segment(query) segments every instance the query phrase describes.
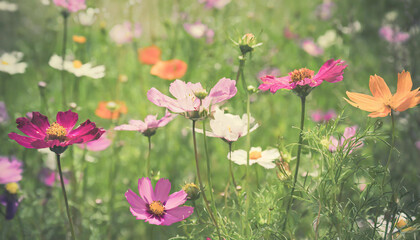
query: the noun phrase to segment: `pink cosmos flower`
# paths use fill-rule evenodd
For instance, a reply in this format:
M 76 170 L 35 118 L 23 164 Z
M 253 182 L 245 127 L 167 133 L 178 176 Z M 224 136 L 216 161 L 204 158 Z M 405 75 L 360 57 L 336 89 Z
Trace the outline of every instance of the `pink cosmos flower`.
M 158 120 L 156 115 L 150 115 L 146 116 L 144 122 L 140 120 L 130 120 L 128 124 L 121 125 L 114 128 L 114 130 L 121 131 L 138 131 L 142 133 L 142 134 L 146 136 L 150 136 L 154 135 L 157 129 L 157 128 L 162 127 L 166 125 L 176 117 L 178 115 L 171 114 L 168 110 L 165 115 L 165 116 Z
M 346 67 L 345 62 L 339 59 L 339 60 L 330 59 L 326 62 L 323 65 L 320 69 L 317 74 L 314 75 L 314 71 L 304 68 L 290 72 L 288 76 L 278 78 L 274 76 L 269 75 L 261 78 L 263 82 L 259 87 L 259 89 L 265 91 L 269 90 L 273 93 L 280 89 L 294 89 L 298 87 L 302 87 L 306 85 L 310 87 L 315 87 L 319 85 L 324 81 L 330 82 L 331 83 L 338 82 L 343 80 L 343 72 Z
M 0 124 L 7 122 L 9 119 L 9 115 L 8 115 L 5 103 L 2 101 L 0 101 Z
M 212 9 L 211 8 L 221 9 L 226 5 L 232 1 L 230 0 L 199 0 L 200 3 L 204 3 L 206 8 Z
M 218 105 L 222 104 L 222 102 L 231 98 L 237 93 L 236 82 L 237 81 L 225 78 L 222 78 L 210 91 L 209 95 L 201 85 L 200 83 L 192 83 L 190 82 L 186 83 L 180 80 L 176 80 L 170 85 L 169 92 L 176 98 L 174 99 L 163 94 L 155 88 L 150 89 L 147 94 L 148 99 L 157 106 L 164 107 L 175 113 L 181 114 L 188 118 L 195 119 L 200 119 L 204 113 L 206 114 L 214 110 Z
M 51 187 L 55 186 L 59 186 L 60 180 L 59 174 L 52 170 L 47 168 L 44 168 L 40 171 L 39 178 L 46 186 Z M 66 174 L 64 172 L 63 174 L 63 180 L 66 185 L 70 182 L 69 181 L 64 175 Z
M 299 35 L 293 32 L 289 26 L 285 26 L 287 27 L 284 27 L 283 32 L 284 37 L 288 39 L 298 39 L 299 37 Z
M 134 38 L 139 38 L 141 35 L 142 30 L 140 24 L 135 22 L 133 26 L 130 22 L 127 21 L 122 24 L 118 24 L 113 27 L 110 31 L 109 34 L 111 38 L 115 43 L 119 44 L 123 44 L 132 42 Z
M 321 110 L 317 110 L 313 112 L 312 112 L 311 116 L 312 120 L 313 121 L 317 123 L 322 122 L 327 122 L 331 120 L 332 119 L 336 118 L 337 116 L 336 112 L 333 110 L 329 110 L 328 112 L 324 112 Z
M 102 129 L 96 127 L 95 123 L 88 120 L 75 129 L 73 129 L 78 119 L 78 114 L 69 110 L 65 112 L 57 112 L 56 121 L 50 125 L 47 117 L 37 112 L 33 112 L 31 119 L 23 117 L 16 119 L 17 128 L 28 136 L 23 136 L 13 132 L 8 135 L 10 139 L 14 140 L 19 144 L 27 148 L 34 148 L 38 149 L 43 148 L 48 148 L 58 154 L 61 154 L 69 145 L 81 143 L 85 143 L 90 141 L 99 139 L 105 131 Z
M 84 149 L 86 148 L 87 150 L 96 152 L 98 151 L 102 151 L 106 149 L 111 145 L 112 141 L 111 139 L 107 138 L 107 133 L 104 133 L 99 139 L 95 140 L 82 144 L 78 144 L 76 145 L 82 149 Z
M 80 10 L 82 10 L 86 8 L 85 0 L 55 0 L 53 1 L 56 6 L 62 7 L 66 9 L 70 12 L 76 12 Z
M 192 24 L 186 23 L 183 25 L 186 32 L 194 38 L 199 39 L 205 37 L 206 37 L 206 42 L 210 44 L 211 43 L 213 42 L 214 32 L 212 29 L 208 28 L 208 26 L 198 21 Z
M 402 43 L 406 41 L 410 38 L 410 34 L 406 32 L 402 32 L 392 28 L 392 27 L 387 25 L 380 28 L 379 33 L 381 37 L 390 43 Z
M 280 70 L 278 68 L 270 67 L 269 68 L 265 68 L 262 70 L 257 74 L 257 78 L 260 79 L 263 77 L 268 76 L 266 75 L 279 76 L 281 74 Z
M 335 4 L 336 3 L 327 1 L 317 6 L 315 14 L 316 14 L 316 16 L 323 20 L 327 20 L 331 18 L 332 14 L 332 11 L 335 6 Z
M 339 147 L 343 147 L 343 151 L 347 151 L 349 147 L 350 148 L 349 155 L 354 150 L 364 146 L 364 143 L 361 141 L 356 142 L 356 137 L 353 137 L 356 135 L 357 127 L 358 126 L 354 126 L 345 128 L 344 135 L 340 138 L 340 141 L 332 136 L 330 137 L 330 141 L 331 143 L 329 147 L 329 151 L 331 152 L 335 152 Z M 351 144 L 351 146 L 348 145 Z
M 187 193 L 183 190 L 174 193 L 170 195 L 169 194 L 171 188 L 171 184 L 169 180 L 161 178 L 157 182 L 154 191 L 151 182 L 149 178 L 142 178 L 138 180 L 138 188 L 140 197 L 130 189 L 125 194 L 125 196 L 130 205 L 130 212 L 139 220 L 145 220 L 145 222 L 156 225 L 170 225 L 188 218 L 193 212 L 194 207 L 184 206 L 179 206 L 186 202 L 187 198 Z
M 324 52 L 324 50 L 320 47 L 311 39 L 305 39 L 301 41 L 300 45 L 303 50 L 309 54 L 313 56 L 319 56 L 323 54 Z
M 22 162 L 18 160 L 14 157 L 13 156 L 10 162 L 8 157 L 0 156 L 0 184 L 5 184 L 13 182 L 17 182 L 21 180 L 22 178 Z

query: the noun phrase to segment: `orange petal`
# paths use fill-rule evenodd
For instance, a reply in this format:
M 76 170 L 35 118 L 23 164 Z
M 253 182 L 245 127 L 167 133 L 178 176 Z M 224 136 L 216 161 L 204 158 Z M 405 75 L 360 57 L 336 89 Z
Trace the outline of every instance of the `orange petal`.
M 138 59 L 141 63 L 149 65 L 151 65 L 156 64 L 159 60 L 160 62 L 161 51 L 157 46 L 153 45 L 148 47 L 138 49 Z
M 402 71 L 402 72 L 398 74 L 398 78 L 397 89 L 395 96 L 395 97 L 399 97 L 398 98 L 410 92 L 413 84 L 412 85 L 412 81 L 411 76 L 409 72 Z
M 377 98 L 387 99 L 391 99 L 392 97 L 392 95 L 387 85 L 384 80 L 380 76 L 374 75 L 375 76 L 370 76 L 370 79 L 369 86 L 373 96 Z
M 393 109 L 400 112 L 404 111 L 410 108 L 414 107 L 419 104 L 419 96 L 418 98 L 419 92 L 419 88 L 418 88 L 413 91 L 412 91 L 405 95 L 401 102 L 398 103 L 398 105 L 393 106 Z
M 391 112 L 391 109 L 388 107 L 386 107 L 380 111 L 373 112 L 367 116 L 374 118 L 379 117 L 384 117 L 388 116 Z
M 172 59 L 174 60 L 164 61 L 160 61 L 155 64 L 151 69 L 150 73 L 163 79 L 169 80 L 173 80 L 178 79 L 184 76 L 187 70 L 187 65 L 184 61 L 176 59 Z
M 355 93 L 349 92 L 347 91 L 346 93 L 348 97 L 349 97 L 351 101 L 350 101 L 346 99 L 347 102 L 353 106 L 362 109 L 362 110 L 372 112 L 380 110 L 385 106 L 381 100 L 365 94 Z

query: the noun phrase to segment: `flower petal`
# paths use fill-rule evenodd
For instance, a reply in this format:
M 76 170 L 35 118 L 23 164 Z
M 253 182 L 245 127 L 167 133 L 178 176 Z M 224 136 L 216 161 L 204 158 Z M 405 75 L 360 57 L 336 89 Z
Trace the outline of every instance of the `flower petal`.
M 337 60 L 331 59 L 326 62 L 323 65 L 318 72 L 313 78 L 312 81 L 319 83 L 319 79 L 320 80 L 326 81 L 332 83 L 336 82 L 344 80 L 343 79 L 343 75 L 344 69 L 349 65 L 343 65 L 346 63 L 340 59 Z
M 369 86 L 372 93 L 373 97 L 382 99 L 385 101 L 390 100 L 392 97 L 392 95 L 388 87 L 383 78 L 379 77 L 381 76 L 373 75 L 375 76 L 370 76 Z
M 33 112 L 31 122 L 38 127 L 41 132 L 45 133 L 46 131 L 50 126 L 49 122 L 47 117 L 43 115 L 38 112 Z
M 170 195 L 166 202 L 165 207 L 166 210 L 169 210 L 177 207 L 182 204 L 184 204 L 187 199 L 187 194 L 185 191 L 181 190 L 179 191 L 174 193 Z
M 27 136 L 39 139 L 44 139 L 46 135 L 45 132 L 43 132 L 27 118 L 23 117 L 21 117 L 16 119 L 17 127 L 20 131 L 27 135 Z
M 163 224 L 161 225 L 170 225 L 176 222 L 182 221 L 183 220 L 189 217 L 193 212 L 194 208 L 189 206 L 182 206 L 169 210 L 167 210 L 166 213 L 163 218 L 164 218 Z
M 73 112 L 70 110 L 69 110 L 65 112 L 58 112 L 56 117 L 57 123 L 64 127 L 67 131 L 68 132 L 70 132 L 73 128 L 77 122 L 78 118 L 78 114 Z
M 411 91 L 412 87 L 412 81 L 411 77 L 410 72 L 406 72 L 403 70 L 402 72 L 398 74 L 398 78 L 397 89 L 396 93 L 394 97 L 398 98 L 403 96 L 407 94 Z
M 167 108 L 171 111 L 176 113 L 180 113 L 184 112 L 184 110 L 175 99 L 169 97 L 163 94 L 155 88 L 151 88 L 147 93 L 147 98 L 153 103 L 158 106 Z
M 141 198 L 148 204 L 154 201 L 154 195 L 153 190 L 150 179 L 144 177 L 138 180 L 138 188 Z
M 269 161 L 265 160 L 258 160 L 257 163 L 258 164 L 266 169 L 271 169 L 276 167 L 276 165 L 277 164 L 273 163 L 273 160 Z
M 247 164 L 247 154 L 245 150 L 236 150 L 231 153 L 231 158 L 230 160 L 239 165 L 243 165 Z M 229 153 L 228 155 L 228 160 L 229 158 Z
M 146 210 L 148 209 L 137 209 L 130 207 L 130 212 L 131 212 L 133 216 L 135 216 L 137 220 L 144 220 L 152 217 L 152 215 Z
M 143 209 L 147 210 L 146 202 L 142 199 L 130 189 L 125 193 L 125 195 L 126 199 L 133 209 L 137 210 L 141 210 Z
M 237 92 L 236 83 L 236 81 L 227 78 L 223 78 L 218 81 L 218 82 L 210 91 L 209 95 L 203 100 L 203 106 L 206 108 L 210 106 L 211 103 L 211 105 L 216 104 L 229 99 L 235 96 Z
M 16 133 L 13 132 L 8 134 L 9 138 L 16 141 L 19 144 L 24 147 L 29 148 L 37 148 L 33 146 L 32 147 L 32 143 L 37 140 L 37 139 L 30 137 L 22 136 Z
M 163 203 L 167 201 L 168 200 L 171 187 L 171 184 L 169 180 L 161 178 L 158 181 L 156 184 L 154 192 L 154 201 L 159 201 Z
M 348 90 L 346 93 L 348 97 L 349 97 L 351 101 L 345 99 L 348 103 L 355 107 L 362 109 L 362 110 L 371 112 L 380 110 L 384 107 L 384 103 L 380 100 L 371 96 L 364 94 L 348 92 Z

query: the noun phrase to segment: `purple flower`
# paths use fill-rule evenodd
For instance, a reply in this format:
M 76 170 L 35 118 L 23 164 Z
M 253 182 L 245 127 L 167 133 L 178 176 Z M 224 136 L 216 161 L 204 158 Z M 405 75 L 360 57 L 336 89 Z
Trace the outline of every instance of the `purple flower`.
M 204 3 L 206 8 L 210 8 L 209 9 L 213 8 L 220 9 L 222 8 L 229 3 L 230 3 L 231 0 L 199 0 L 200 3 Z
M 55 0 L 53 1 L 56 6 L 62 7 L 66 9 L 70 12 L 76 12 L 80 10 L 82 10 L 86 8 L 85 0 Z
M 162 127 L 166 125 L 176 117 L 178 115 L 171 114 L 168 110 L 165 115 L 165 116 L 158 120 L 156 115 L 149 115 L 145 118 L 144 122 L 140 120 L 130 120 L 128 124 L 121 125 L 114 128 L 114 130 L 121 131 L 138 131 L 142 133 L 142 134 L 146 136 L 150 136 L 154 135 L 157 129 L 157 128 Z
M 323 54 L 324 52 L 324 50 L 320 47 L 311 39 L 305 39 L 301 41 L 300 46 L 304 51 L 313 56 L 319 56 Z
M 8 115 L 5 103 L 2 101 L 0 101 L 0 124 L 7 122 L 9 119 L 9 115 Z
M 316 11 L 316 16 L 323 20 L 327 20 L 331 18 L 332 14 L 332 11 L 335 5 L 335 3 L 333 2 L 325 2 L 317 6 Z
M 85 143 L 90 141 L 99 139 L 100 137 L 105 131 L 96 127 L 95 123 L 88 120 L 75 129 L 73 129 L 78 119 L 78 114 L 69 110 L 65 112 L 57 112 L 56 121 L 50 125 L 47 117 L 37 112 L 33 112 L 31 119 L 23 117 L 16 119 L 17 128 L 28 136 L 23 136 L 13 132 L 8 135 L 10 139 L 14 140 L 19 144 L 27 148 L 34 148 L 39 149 L 44 148 L 48 148 L 60 155 L 69 145 L 81 143 Z
M 409 33 L 405 32 L 401 32 L 397 30 L 399 29 L 394 29 L 390 26 L 387 25 L 380 28 L 379 33 L 381 37 L 390 43 L 402 43 L 408 40 L 410 37 Z
M 328 112 L 324 112 L 321 110 L 317 110 L 313 112 L 312 112 L 311 116 L 312 120 L 313 121 L 317 123 L 322 122 L 327 122 L 337 117 L 337 115 L 334 110 L 329 110 Z
M 0 156 L 0 184 L 5 184 L 13 182 L 17 182 L 21 180 L 22 178 L 22 162 L 18 160 L 14 157 L 13 156 L 10 162 L 8 157 Z
M 140 24 L 135 22 L 133 26 L 129 21 L 127 21 L 122 24 L 118 24 L 113 27 L 110 31 L 109 34 L 111 38 L 115 43 L 119 44 L 123 44 L 132 42 L 134 38 L 139 38 L 141 35 L 142 30 Z
M 106 149 L 111 145 L 112 141 L 111 139 L 107 138 L 107 133 L 104 133 L 99 139 L 95 140 L 82 144 L 80 144 L 76 145 L 82 149 L 88 148 L 87 149 L 87 150 L 96 152 L 97 151 L 102 151 Z
M 214 110 L 216 106 L 222 104 L 222 102 L 231 98 L 236 94 L 237 90 L 236 85 L 236 81 L 226 78 L 222 78 L 210 91 L 209 95 L 201 85 L 200 83 L 192 83 L 190 82 L 186 83 L 180 80 L 176 80 L 170 85 L 169 92 L 176 98 L 174 99 L 163 94 L 155 88 L 150 89 L 147 94 L 148 99 L 157 106 L 164 107 L 175 113 L 181 114 L 188 118 L 195 119 L 201 119 L 203 113 L 206 114 Z
M 6 189 L 6 193 L 0 195 L 0 203 L 6 207 L 6 212 L 5 216 L 6 220 L 12 220 L 14 217 L 17 211 L 20 200 L 15 192 L 14 194 L 9 193 Z M 16 185 L 18 184 L 14 183 L 12 184 L 16 184 Z M 11 184 L 13 183 L 8 183 Z
M 259 86 L 259 90 L 265 91 L 269 90 L 273 93 L 280 89 L 293 89 L 307 85 L 310 87 L 315 87 L 320 85 L 324 81 L 332 83 L 338 82 L 343 80 L 343 72 L 346 67 L 345 62 L 340 59 L 338 60 L 331 59 L 326 62 L 323 65 L 320 69 L 317 74 L 314 75 L 314 71 L 304 68 L 290 72 L 288 76 L 278 78 L 274 76 L 268 75 L 260 79 L 264 82 Z
M 357 126 L 353 126 L 351 127 L 346 127 L 343 135 L 340 139 L 340 141 L 332 136 L 330 138 L 330 142 L 329 151 L 332 152 L 336 152 L 339 147 L 343 147 L 343 151 L 347 151 L 350 147 L 349 155 L 352 151 L 361 147 L 365 145 L 364 144 L 363 142 L 359 140 L 356 143 L 356 139 L 355 134 L 356 136 Z
M 183 220 L 190 216 L 193 212 L 194 207 L 184 206 L 179 206 L 186 202 L 187 198 L 187 193 L 182 190 L 169 195 L 171 184 L 169 180 L 161 178 L 157 182 L 154 191 L 151 182 L 149 178 L 142 178 L 138 180 L 138 188 L 140 197 L 130 189 L 125 194 L 125 196 L 130 205 L 130 212 L 139 220 L 145 220 L 145 222 L 156 225 L 169 225 Z

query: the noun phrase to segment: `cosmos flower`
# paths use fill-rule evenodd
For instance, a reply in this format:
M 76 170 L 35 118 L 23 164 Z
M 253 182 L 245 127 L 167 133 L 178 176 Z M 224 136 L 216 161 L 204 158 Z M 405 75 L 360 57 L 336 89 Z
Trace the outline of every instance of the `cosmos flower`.
M 104 101 L 100 101 L 96 110 L 95 109 L 95 114 L 99 117 L 105 119 L 117 119 L 119 118 L 121 114 L 126 114 L 127 112 L 127 108 L 125 102 L 121 101 L 110 101 L 106 102 Z
M 213 8 L 220 9 L 221 9 L 229 3 L 232 1 L 230 0 L 197 0 L 201 3 L 206 5 L 204 6 L 209 9 Z
M 312 121 L 313 121 L 317 123 L 323 122 L 327 122 L 331 120 L 336 118 L 337 116 L 336 112 L 334 110 L 330 110 L 326 112 L 324 112 L 321 110 L 314 110 L 316 111 L 312 112 L 311 117 Z
M 22 168 L 22 162 L 13 157 L 9 160 L 9 158 L 8 157 L 0 156 L 0 184 L 5 184 L 13 182 L 17 182 L 21 180 L 22 179 L 22 175 L 21 175 L 23 171 Z
M 300 46 L 303 50 L 312 56 L 319 56 L 323 54 L 324 52 L 324 50 L 320 47 L 311 39 L 305 39 L 301 41 Z
M 186 23 L 183 26 L 187 33 L 194 38 L 199 39 L 205 37 L 206 37 L 206 42 L 209 43 L 213 43 L 214 31 L 204 24 L 199 21 L 196 22 L 192 24 Z
M 60 179 L 59 174 L 55 171 L 48 168 L 42 168 L 39 174 L 39 178 L 42 183 L 49 187 L 58 186 L 60 185 Z M 68 178 L 64 176 L 67 173 L 63 173 L 63 180 L 65 185 L 67 185 L 69 182 Z
M 418 142 L 417 140 L 415 144 L 417 149 L 420 150 L 420 139 Z
M 0 1 L 0 11 L 6 11 L 13 12 L 17 11 L 18 7 L 18 5 L 14 3 L 6 2 L 8 1 Z
M 120 44 L 124 44 L 132 42 L 134 38 L 139 38 L 141 35 L 142 31 L 141 27 L 139 23 L 135 23 L 133 24 L 127 21 L 122 24 L 118 24 L 113 27 L 110 31 L 109 34 L 111 38 L 115 43 Z
M 405 42 L 410 38 L 410 34 L 406 32 L 402 32 L 395 28 L 390 27 L 392 26 L 387 25 L 382 27 L 381 27 L 379 31 L 379 35 L 384 39 L 390 43 L 401 43 Z
M 157 129 L 157 128 L 165 126 L 177 116 L 178 115 L 172 114 L 168 111 L 167 111 L 165 115 L 165 116 L 158 120 L 156 115 L 150 115 L 146 116 L 144 122 L 140 120 L 130 120 L 128 124 L 121 125 L 114 128 L 114 130 L 121 131 L 137 131 L 141 133 L 146 136 L 150 136 L 154 135 Z
M 398 76 L 397 89 L 396 93 L 392 95 L 387 85 L 383 79 L 377 75 L 373 76 L 370 76 L 369 86 L 373 96 L 359 93 L 347 92 L 346 93 L 350 100 L 345 99 L 350 105 L 372 113 L 367 116 L 374 118 L 379 117 L 385 117 L 389 115 L 392 110 L 401 112 L 413 107 L 414 107 L 420 103 L 420 93 L 418 88 L 411 91 L 412 83 L 411 76 L 409 72 L 402 71 Z
M 80 77 L 85 76 L 95 79 L 103 78 L 105 75 L 105 66 L 101 65 L 94 67 L 93 67 L 91 63 L 87 63 L 83 64 L 80 60 L 75 60 L 71 61 L 69 60 L 65 60 L 64 63 L 64 70 L 74 74 L 76 77 Z M 49 65 L 54 68 L 59 70 L 63 70 L 63 58 L 55 54 L 50 58 L 49 63 Z
M 15 52 L 7 53 L 3 53 L 0 57 L 0 70 L 1 72 L 5 72 L 12 75 L 15 74 L 20 73 L 24 73 L 26 69 L 27 65 L 27 64 L 23 62 L 19 62 L 21 61 L 23 57 L 23 53 L 14 51 Z
M 284 37 L 288 39 L 298 39 L 300 36 L 294 32 L 293 32 L 289 26 L 285 26 L 287 27 L 284 27 L 283 32 Z
M 13 132 L 8 135 L 10 139 L 14 140 L 19 144 L 27 148 L 34 148 L 38 149 L 43 148 L 48 148 L 58 154 L 61 154 L 69 145 L 88 142 L 94 140 L 99 139 L 100 137 L 105 131 L 96 127 L 95 123 L 88 120 L 75 129 L 73 129 L 78 119 L 78 114 L 69 110 L 65 112 L 58 112 L 56 118 L 56 122 L 54 122 L 50 125 L 47 117 L 37 112 L 33 112 L 31 119 L 23 117 L 16 119 L 17 128 L 28 136 L 23 136 Z
M 222 78 L 210 91 L 209 95 L 201 85 L 200 83 L 192 83 L 190 82 L 186 83 L 180 80 L 176 80 L 170 85 L 169 92 L 176 98 L 174 99 L 163 94 L 155 88 L 150 89 L 147 94 L 148 99 L 157 106 L 164 107 L 173 112 L 183 115 L 188 118 L 195 119 L 201 118 L 203 113 L 206 114 L 214 110 L 217 105 L 221 105 L 225 101 L 233 97 L 237 93 L 236 81 L 225 78 Z
M 330 59 L 326 62 L 323 65 L 320 69 L 317 74 L 314 75 L 314 71 L 304 68 L 290 72 L 288 76 L 278 78 L 274 76 L 269 75 L 261 78 L 263 82 L 259 87 L 259 89 L 265 91 L 269 90 L 273 93 L 280 89 L 289 89 L 302 88 L 308 86 L 312 88 L 320 85 L 324 80 L 331 83 L 338 82 L 343 80 L 343 72 L 346 67 L 345 62 L 339 59 L 339 60 Z
M 268 76 L 266 75 L 279 76 L 281 74 L 280 70 L 278 68 L 270 67 L 269 68 L 265 68 L 262 70 L 257 74 L 257 78 L 260 80 L 263 77 Z
M 315 14 L 316 14 L 316 16 L 322 20 L 329 20 L 332 16 L 332 11 L 335 6 L 335 3 L 331 1 L 325 1 L 325 2 L 317 6 Z
M 54 4 L 59 7 L 63 7 L 64 8 L 70 12 L 76 12 L 80 10 L 82 10 L 86 8 L 85 0 L 53 0 Z
M 251 147 L 251 149 L 249 153 L 249 165 L 252 165 L 256 163 L 263 167 L 267 169 L 271 169 L 276 167 L 275 160 L 280 158 L 280 154 L 278 150 L 279 149 L 269 149 L 264 151 L 263 152 L 261 147 Z M 231 153 L 231 161 L 239 165 L 246 165 L 247 163 L 247 152 L 244 150 L 236 150 Z M 229 153 L 227 157 L 229 158 Z
M 349 154 L 351 154 L 353 150 L 360 148 L 364 146 L 364 144 L 360 139 L 356 142 L 357 138 L 355 137 L 357 130 L 358 126 L 351 126 L 353 127 L 349 127 L 345 128 L 343 135 L 340 139 L 340 141 L 331 135 L 330 140 L 329 152 L 333 152 L 337 151 L 338 148 L 342 148 L 344 152 L 348 152 L 347 151 L 350 147 Z
M 218 108 L 217 107 L 213 116 L 215 118 L 210 120 L 211 132 L 206 131 L 206 136 L 220 138 L 225 141 L 229 143 L 237 141 L 239 138 L 247 135 L 248 121 L 247 115 L 245 113 L 242 117 L 242 119 L 237 115 L 227 114 Z M 256 130 L 259 126 L 258 123 L 254 124 L 254 118 L 250 117 L 250 124 L 251 126 L 249 132 Z M 199 133 L 203 133 L 203 129 L 195 129 Z
M 85 148 L 90 151 L 96 152 L 105 150 L 106 149 L 111 145 L 112 141 L 111 139 L 107 138 L 107 133 L 105 132 L 99 139 L 82 144 L 80 144 L 76 145 L 82 149 L 86 149 Z
M 174 60 L 162 61 L 158 61 L 151 69 L 150 74 L 166 80 L 172 80 L 182 78 L 185 74 L 187 70 L 187 65 L 184 61 L 176 59 L 172 59 Z
M 151 182 L 149 178 L 142 178 L 138 180 L 138 188 L 140 197 L 130 189 L 124 194 L 130 206 L 130 212 L 139 220 L 145 220 L 145 222 L 156 225 L 172 225 L 172 224 L 183 220 L 189 217 L 193 212 L 194 207 L 184 206 L 179 206 L 186 202 L 187 198 L 187 194 L 183 189 L 170 195 L 169 194 L 171 187 L 169 180 L 161 178 L 157 182 L 154 191 Z
M 161 52 L 160 48 L 154 45 L 152 45 L 147 47 L 141 48 L 138 49 L 138 60 L 143 64 L 149 65 L 153 65 L 160 61 Z
M 86 41 L 86 37 L 78 35 L 74 35 L 73 34 L 72 39 L 75 43 L 84 44 Z
M 9 115 L 8 115 L 5 103 L 2 101 L 0 101 L 0 124 L 1 124 L 5 123 L 9 121 Z
M 6 207 L 5 219 L 8 220 L 12 220 L 14 217 L 17 211 L 20 200 L 18 197 L 19 185 L 15 182 L 10 182 L 12 183 L 7 183 L 5 186 L 5 190 L 6 190 L 4 194 L 0 195 L 0 203 Z
M 82 11 L 78 13 L 78 20 L 81 25 L 86 26 L 90 26 L 95 22 L 96 18 L 96 14 L 100 13 L 99 12 L 99 9 L 93 8 L 89 8 L 84 12 L 82 12 Z

